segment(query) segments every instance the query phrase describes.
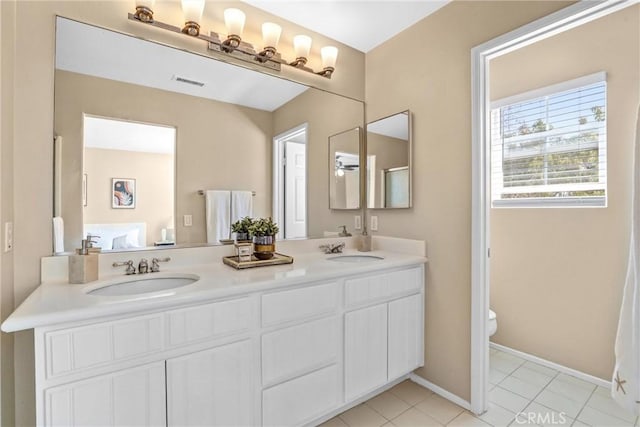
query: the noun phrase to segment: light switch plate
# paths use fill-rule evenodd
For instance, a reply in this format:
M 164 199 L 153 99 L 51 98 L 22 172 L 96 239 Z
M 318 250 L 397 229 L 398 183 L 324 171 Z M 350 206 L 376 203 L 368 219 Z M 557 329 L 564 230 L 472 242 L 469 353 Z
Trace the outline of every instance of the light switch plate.
M 184 215 L 183 218 L 183 223 L 185 227 L 191 227 L 192 225 L 192 215 L 188 214 L 190 215 Z
M 355 217 L 354 215 L 354 227 L 356 230 L 360 230 L 362 227 L 362 222 L 361 217 L 360 215 L 356 215 Z
M 13 248 L 13 226 L 12 222 L 7 222 L 5 223 L 4 232 L 4 252 L 10 252 Z
M 371 226 L 370 224 L 371 231 L 378 231 L 378 217 L 376 216 L 371 216 Z

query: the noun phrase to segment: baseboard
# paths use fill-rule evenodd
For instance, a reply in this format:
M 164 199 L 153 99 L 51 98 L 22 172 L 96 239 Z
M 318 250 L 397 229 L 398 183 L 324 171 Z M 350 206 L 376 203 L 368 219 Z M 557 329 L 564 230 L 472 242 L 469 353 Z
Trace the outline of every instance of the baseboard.
M 596 385 L 607 388 L 611 388 L 611 382 L 577 370 L 549 361 L 545 359 L 504 346 L 496 343 L 490 342 L 490 347 L 517 356 L 521 358 L 558 371 L 565 374 L 573 376 Z
M 419 376 L 412 372 L 409 376 L 410 380 L 430 390 L 444 398 L 465 409 L 470 410 L 471 406 L 469 402 L 454 394 L 434 384 Z

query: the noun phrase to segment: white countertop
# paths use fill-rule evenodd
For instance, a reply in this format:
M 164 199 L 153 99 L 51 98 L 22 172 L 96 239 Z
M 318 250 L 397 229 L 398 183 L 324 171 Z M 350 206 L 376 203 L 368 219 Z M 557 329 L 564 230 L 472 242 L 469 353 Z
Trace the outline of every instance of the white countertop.
M 358 263 L 345 263 L 327 260 L 339 254 L 305 253 L 296 255 L 292 264 L 237 270 L 223 264 L 221 260 L 190 266 L 174 266 L 162 264 L 162 272 L 143 275 L 127 276 L 121 273 L 102 278 L 98 281 L 82 285 L 72 285 L 62 281 L 55 281 L 42 284 L 2 323 L 1 328 L 5 333 L 71 322 L 92 320 L 107 316 L 131 314 L 137 315 L 152 311 L 231 297 L 258 291 L 270 290 L 307 282 L 327 280 L 386 269 L 421 264 L 427 261 L 425 257 L 378 250 L 364 253 L 346 249 L 343 255 L 374 255 L 385 259 Z M 136 295 L 112 296 L 88 295 L 88 291 L 115 283 L 153 277 L 171 276 L 171 274 L 192 274 L 201 277 L 195 283 L 178 288 Z

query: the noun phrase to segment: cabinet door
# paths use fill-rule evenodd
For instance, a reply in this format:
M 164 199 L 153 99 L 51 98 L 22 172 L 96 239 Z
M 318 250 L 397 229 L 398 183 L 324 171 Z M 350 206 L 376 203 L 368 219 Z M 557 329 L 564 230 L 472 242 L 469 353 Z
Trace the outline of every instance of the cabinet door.
M 345 398 L 349 401 L 386 383 L 387 379 L 387 304 L 382 304 L 375 306 L 358 310 L 345 314 Z
M 253 361 L 253 346 L 250 340 L 239 341 L 173 359 L 167 360 L 167 409 L 169 426 L 245 426 L 254 424 L 254 379 L 257 374 Z
M 164 361 L 143 366 L 51 388 L 45 391 L 46 404 L 44 426 L 166 426 Z
M 423 300 L 422 294 L 412 295 L 389 303 L 388 316 L 388 379 L 393 380 L 412 371 L 423 364 L 423 318 L 422 314 Z

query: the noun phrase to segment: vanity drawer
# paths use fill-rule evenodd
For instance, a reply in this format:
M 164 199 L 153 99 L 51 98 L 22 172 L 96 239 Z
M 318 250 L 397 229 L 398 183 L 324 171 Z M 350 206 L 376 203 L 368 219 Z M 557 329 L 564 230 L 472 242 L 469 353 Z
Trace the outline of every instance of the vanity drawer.
M 246 332 L 250 328 L 251 320 L 250 299 L 246 297 L 231 300 L 218 302 L 171 311 L 166 314 L 168 327 L 168 346 L 177 346 L 220 337 L 231 334 Z
M 338 284 L 334 282 L 322 284 L 262 295 L 262 326 L 275 325 L 289 321 L 308 318 L 314 316 L 335 312 L 338 306 L 339 300 Z
M 340 342 L 340 325 L 339 318 L 334 316 L 313 321 L 268 333 L 262 337 L 262 372 L 263 386 L 269 386 L 275 383 L 300 375 L 307 373 L 315 369 L 337 362 L 339 356 Z
M 423 281 L 422 269 L 419 267 L 351 279 L 345 280 L 345 303 L 348 307 L 388 299 L 398 295 L 404 295 L 421 289 Z
M 88 368 L 92 368 L 130 358 L 155 353 L 164 349 L 164 343 L 163 314 L 155 314 L 119 321 L 107 322 L 45 333 L 46 375 L 47 379 Z
M 341 382 L 339 377 L 340 373 L 337 365 L 332 365 L 309 374 L 263 391 L 263 426 L 295 426 L 302 425 L 335 408 L 340 404 L 339 398 Z

